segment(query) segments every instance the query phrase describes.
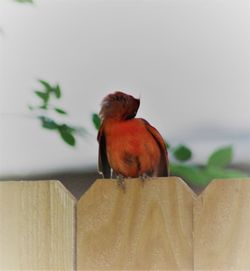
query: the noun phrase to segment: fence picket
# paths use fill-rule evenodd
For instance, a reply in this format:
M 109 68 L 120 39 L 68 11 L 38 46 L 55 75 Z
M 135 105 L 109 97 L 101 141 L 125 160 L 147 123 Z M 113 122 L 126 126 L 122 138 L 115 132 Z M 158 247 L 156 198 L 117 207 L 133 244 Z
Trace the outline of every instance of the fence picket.
M 135 270 L 144 269 L 144 270 L 157 269 L 169 270 L 192 269 L 193 265 L 192 248 L 192 215 L 193 193 L 182 180 L 173 177 L 168 179 L 162 178 L 142 182 L 141 180 L 126 180 L 125 187 L 125 193 L 118 185 L 116 180 L 97 180 L 87 193 L 81 198 L 77 205 L 77 264 L 78 270 L 112 270 L 131 269 Z
M 200 196 L 196 199 L 194 206 L 194 266 L 195 270 L 250 270 L 250 179 L 240 180 L 216 180 L 212 182 Z
M 0 270 L 8 270 L 12 269 L 19 270 L 74 270 L 75 254 L 75 200 L 65 188 L 58 181 L 9 181 L 7 182 L 0 182 Z

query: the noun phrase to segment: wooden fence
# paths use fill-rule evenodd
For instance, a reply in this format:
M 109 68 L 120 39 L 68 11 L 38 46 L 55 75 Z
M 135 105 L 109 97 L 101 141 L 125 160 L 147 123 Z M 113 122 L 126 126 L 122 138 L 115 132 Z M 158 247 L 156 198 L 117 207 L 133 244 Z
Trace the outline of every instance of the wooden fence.
M 214 180 L 201 195 L 196 196 L 182 180 L 174 177 L 143 181 L 139 180 L 126 180 L 125 191 L 120 188 L 115 180 L 97 180 L 77 203 L 74 197 L 57 181 L 16 181 L 0 182 L 0 270 L 160 270 L 250 270 L 250 179 Z

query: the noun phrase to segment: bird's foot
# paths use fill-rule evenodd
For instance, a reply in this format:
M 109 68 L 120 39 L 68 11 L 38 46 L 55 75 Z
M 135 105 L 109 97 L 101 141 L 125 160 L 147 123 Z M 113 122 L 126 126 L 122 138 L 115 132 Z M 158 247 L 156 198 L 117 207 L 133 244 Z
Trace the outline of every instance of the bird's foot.
M 120 186 L 125 193 L 125 177 L 124 176 L 119 174 L 118 176 L 117 174 L 117 177 L 119 188 Z
M 148 180 L 150 180 L 150 176 L 145 173 L 143 173 L 143 174 L 139 176 L 140 180 L 142 180 L 143 183 Z

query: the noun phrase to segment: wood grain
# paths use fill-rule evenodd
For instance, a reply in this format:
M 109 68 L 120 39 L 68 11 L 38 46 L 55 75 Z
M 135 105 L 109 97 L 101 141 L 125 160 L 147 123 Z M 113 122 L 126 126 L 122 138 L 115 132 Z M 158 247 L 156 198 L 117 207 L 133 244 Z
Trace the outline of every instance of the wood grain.
M 0 270 L 74 270 L 75 222 L 75 200 L 58 181 L 38 181 L 34 182 L 28 181 L 10 181 L 6 182 L 0 182 Z
M 197 199 L 194 205 L 194 266 L 195 270 L 250 270 L 250 179 L 240 180 L 219 180 L 213 181 Z
M 77 264 L 78 270 L 210 270 L 250 270 L 250 179 L 218 180 L 212 182 L 200 196 L 196 197 L 183 181 L 176 177 L 151 179 L 144 182 L 136 179 L 126 180 L 125 191 L 119 187 L 116 180 L 97 180 L 87 193 L 81 198 L 77 205 L 77 230 L 76 232 L 75 200 L 72 196 L 58 181 L 48 181 L 0 182 L 0 270 L 75 270 L 75 238 L 77 233 Z
M 192 231 L 193 193 L 182 180 L 174 178 L 160 178 L 148 180 L 144 182 L 134 179 L 130 180 L 126 180 L 125 186 L 126 188 L 125 193 L 118 185 L 116 180 L 97 180 L 90 189 L 80 200 L 77 205 L 77 264 L 78 270 L 120 270 L 124 269 L 143 270 L 163 269 L 164 270 L 193 270 L 192 241 Z

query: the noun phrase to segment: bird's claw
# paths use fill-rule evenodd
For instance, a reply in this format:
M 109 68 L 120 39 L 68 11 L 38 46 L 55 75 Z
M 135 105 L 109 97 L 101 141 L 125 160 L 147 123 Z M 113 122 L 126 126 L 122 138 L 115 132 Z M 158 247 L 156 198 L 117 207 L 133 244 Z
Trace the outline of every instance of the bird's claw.
M 143 173 L 143 174 L 139 176 L 140 180 L 144 183 L 146 181 L 150 179 L 150 176 L 145 173 Z
M 125 177 L 121 175 L 117 175 L 118 185 L 121 187 L 124 192 L 125 192 Z

